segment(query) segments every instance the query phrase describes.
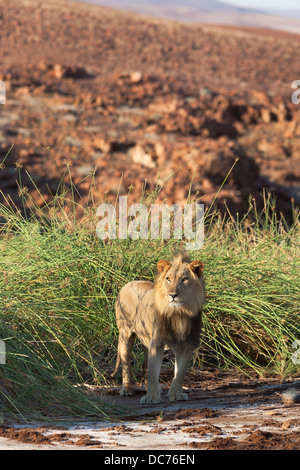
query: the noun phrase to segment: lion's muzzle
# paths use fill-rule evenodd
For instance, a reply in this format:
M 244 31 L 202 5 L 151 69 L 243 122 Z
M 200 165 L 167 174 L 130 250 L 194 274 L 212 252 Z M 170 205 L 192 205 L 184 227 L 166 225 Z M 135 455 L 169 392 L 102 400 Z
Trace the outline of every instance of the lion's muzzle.
M 178 296 L 177 293 L 173 294 L 174 293 L 169 293 L 169 307 L 174 308 L 179 308 L 183 305 Z

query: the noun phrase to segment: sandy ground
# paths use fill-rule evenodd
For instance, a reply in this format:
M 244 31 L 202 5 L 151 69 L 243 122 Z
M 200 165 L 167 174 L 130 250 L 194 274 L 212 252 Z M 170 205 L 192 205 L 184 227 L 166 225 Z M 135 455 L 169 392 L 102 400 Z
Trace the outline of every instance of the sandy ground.
M 144 390 L 140 387 L 134 397 L 119 397 L 117 388 L 101 390 L 104 401 L 127 407 L 130 413 L 129 417 L 118 423 L 102 422 L 87 422 L 82 424 L 67 423 L 63 426 L 44 425 L 20 427 L 20 426 L 0 427 L 0 450 L 37 449 L 45 450 L 68 449 L 93 449 L 117 451 L 114 455 L 130 450 L 193 451 L 203 449 L 251 449 L 255 450 L 280 449 L 291 450 L 300 449 L 300 404 L 288 405 L 282 404 L 281 393 L 291 387 L 300 388 L 300 380 L 289 380 L 269 379 L 265 380 L 253 379 L 241 380 L 229 374 L 202 373 L 200 377 L 190 377 L 188 384 L 189 401 L 184 402 L 170 403 L 166 396 L 167 388 L 163 387 L 163 400 L 159 405 L 141 406 L 139 402 Z M 92 392 L 101 393 L 98 388 Z

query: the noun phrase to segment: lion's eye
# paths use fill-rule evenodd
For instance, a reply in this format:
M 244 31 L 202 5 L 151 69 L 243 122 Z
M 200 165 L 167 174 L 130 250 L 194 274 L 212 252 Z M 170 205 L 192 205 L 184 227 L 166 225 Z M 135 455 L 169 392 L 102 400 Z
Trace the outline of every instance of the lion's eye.
M 166 281 L 169 282 L 170 282 L 170 278 L 168 277 L 166 277 Z
M 182 278 L 181 282 L 183 283 L 187 283 L 189 279 L 187 277 L 183 277 L 185 278 Z

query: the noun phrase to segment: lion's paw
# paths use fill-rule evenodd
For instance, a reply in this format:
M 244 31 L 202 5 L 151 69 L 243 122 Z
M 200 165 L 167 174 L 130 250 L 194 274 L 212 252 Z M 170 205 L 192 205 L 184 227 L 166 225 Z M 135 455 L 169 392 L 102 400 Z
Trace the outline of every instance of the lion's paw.
M 157 404 L 162 401 L 159 394 L 147 394 L 141 398 L 140 403 L 143 404 Z
M 133 388 L 131 387 L 122 387 L 120 391 L 120 396 L 131 396 L 135 395 L 135 392 Z
M 188 395 L 185 393 L 181 391 L 175 391 L 170 390 L 168 396 L 171 402 L 172 401 L 187 401 L 188 399 Z

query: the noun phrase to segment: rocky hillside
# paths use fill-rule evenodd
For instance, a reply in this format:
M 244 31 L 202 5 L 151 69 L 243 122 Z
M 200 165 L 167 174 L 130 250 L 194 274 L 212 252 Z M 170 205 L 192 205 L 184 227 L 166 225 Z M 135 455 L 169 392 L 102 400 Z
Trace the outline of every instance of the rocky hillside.
M 263 187 L 270 187 L 277 195 L 280 209 L 289 220 L 291 197 L 300 205 L 300 107 L 291 102 L 292 82 L 300 77 L 300 66 L 297 58 L 300 42 L 300 36 L 267 31 L 191 26 L 155 19 L 150 19 L 71 1 L 57 0 L 11 0 L 7 2 L 0 0 L 1 59 L 0 64 L 0 78 L 6 85 L 6 104 L 0 106 L 0 155 L 2 160 L 13 143 L 13 149 L 1 166 L 0 187 L 18 206 L 21 202 L 16 181 L 20 172 L 23 184 L 38 204 L 43 205 L 55 192 L 68 163 L 73 180 L 80 189 L 84 202 L 88 203 L 91 177 L 85 178 L 96 169 L 94 180 L 99 200 L 113 201 L 118 193 L 127 194 L 129 187 L 132 200 L 139 201 L 142 188 L 149 192 L 173 175 L 160 193 L 160 200 L 185 203 L 192 183 L 192 194 L 198 194 L 207 205 L 212 201 L 236 158 L 238 162 L 217 198 L 221 207 L 224 200 L 233 213 L 245 210 L 249 194 L 259 197 Z M 42 199 L 27 173 L 44 194 Z

